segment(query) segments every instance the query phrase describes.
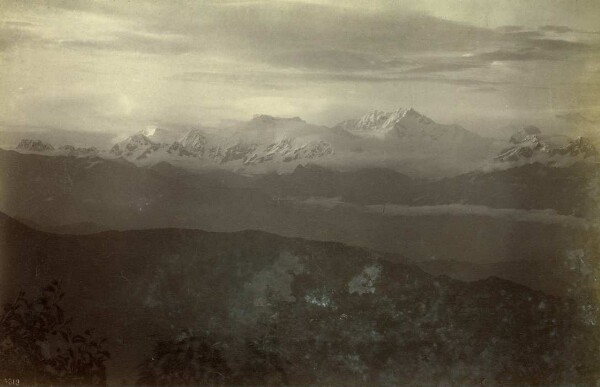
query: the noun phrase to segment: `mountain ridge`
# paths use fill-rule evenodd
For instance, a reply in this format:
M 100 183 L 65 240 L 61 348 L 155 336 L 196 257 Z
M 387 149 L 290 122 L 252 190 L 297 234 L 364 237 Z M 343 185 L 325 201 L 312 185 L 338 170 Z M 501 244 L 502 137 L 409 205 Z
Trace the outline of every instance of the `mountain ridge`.
M 598 152 L 595 146 L 591 140 L 585 137 L 579 136 L 573 139 L 563 136 L 553 135 L 546 135 L 538 128 L 533 126 L 529 126 L 522 129 L 510 137 L 510 146 L 501 151 L 500 154 L 495 157 L 495 161 L 512 163 L 518 165 L 525 163 L 532 163 L 536 162 L 551 165 L 563 166 L 571 164 L 578 161 L 585 161 L 589 159 L 593 161 L 597 160 Z
M 561 167 L 580 161 L 593 162 L 598 156 L 593 142 L 583 136 L 573 139 L 564 136 L 547 136 L 537 127 L 527 126 L 511 136 L 505 143 L 484 137 L 455 124 L 440 124 L 411 108 L 400 108 L 391 112 L 375 110 L 356 119 L 343 121 L 332 128 L 310 124 L 298 117 L 285 118 L 264 114 L 256 115 L 248 121 L 232 123 L 221 127 L 171 127 L 149 126 L 120 141 L 107 150 L 99 150 L 93 147 L 55 146 L 38 140 L 25 139 L 14 149 L 21 152 L 83 157 L 122 158 L 140 166 L 150 166 L 166 162 L 190 170 L 207 170 L 224 169 L 245 174 L 260 174 L 269 172 L 290 173 L 300 164 L 313 163 L 340 170 L 385 167 L 413 176 L 432 177 L 446 177 L 486 168 L 510 168 L 528 163 L 539 162 Z

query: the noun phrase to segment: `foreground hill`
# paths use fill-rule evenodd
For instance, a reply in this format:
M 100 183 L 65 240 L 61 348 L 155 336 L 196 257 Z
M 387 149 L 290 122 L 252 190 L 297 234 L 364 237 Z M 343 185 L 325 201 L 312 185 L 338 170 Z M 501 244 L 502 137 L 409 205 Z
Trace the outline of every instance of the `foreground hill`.
M 77 325 L 92 326 L 110 339 L 107 345 L 114 358 L 109 363 L 109 380 L 130 382 L 136 378 L 135 366 L 149 353 L 155 342 L 201 335 L 221 344 L 232 382 L 244 382 L 244 370 L 257 359 L 266 359 L 258 369 L 260 384 L 320 384 L 407 385 L 439 383 L 505 385 L 588 383 L 597 380 L 598 348 L 595 311 L 571 301 L 561 300 L 497 278 L 469 283 L 428 275 L 402 258 L 338 244 L 286 238 L 260 232 L 213 233 L 193 230 L 169 229 L 119 232 L 111 231 L 90 235 L 57 235 L 37 232 L 4 215 L 0 216 L 0 246 L 2 270 L 1 295 L 4 303 L 21 287 L 29 292 L 53 279 L 61 280 L 65 291 L 65 309 L 75 315 Z

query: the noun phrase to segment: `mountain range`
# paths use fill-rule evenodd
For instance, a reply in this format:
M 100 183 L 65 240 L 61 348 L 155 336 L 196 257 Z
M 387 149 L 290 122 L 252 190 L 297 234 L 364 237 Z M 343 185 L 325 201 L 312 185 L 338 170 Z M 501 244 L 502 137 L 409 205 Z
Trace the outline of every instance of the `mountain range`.
M 193 160 L 206 166 L 226 165 L 239 167 L 243 166 L 247 167 L 267 163 L 284 163 L 317 159 L 333 154 L 332 145 L 328 141 L 315 137 L 314 128 L 298 118 L 284 119 L 267 116 L 257 116 L 240 127 L 224 129 L 228 135 L 211 133 L 198 129 L 191 129 L 183 134 L 159 128 L 147 129 L 114 145 L 109 153 L 115 156 L 125 158 L 139 164 L 155 163 L 164 160 L 176 163 Z M 327 128 L 323 136 L 327 137 Z
M 598 381 L 598 350 L 598 226 L 600 179 L 595 146 L 587 139 L 545 135 L 536 127 L 525 127 L 505 142 L 484 138 L 455 125 L 441 125 L 409 108 L 387 113 L 377 111 L 330 128 L 312 125 L 299 118 L 280 118 L 263 115 L 217 128 L 149 127 L 106 148 L 79 143 L 75 146 L 24 138 L 14 149 L 0 149 L 0 301 L 8 303 L 21 288 L 29 294 L 55 279 L 63 283 L 65 310 L 76 314 L 75 328 L 93 327 L 106 336 L 113 359 L 109 366 L 110 383 L 132 384 L 140 361 L 152 362 L 154 344 L 203 340 L 220 351 L 230 385 L 346 385 L 358 382 L 368 385 L 561 385 L 567 383 L 589 385 Z
M 456 137 L 463 144 L 487 141 L 459 127 L 440 125 L 410 109 L 390 113 L 378 112 L 328 128 L 310 125 L 298 118 L 283 119 L 260 115 L 247 122 L 230 124 L 221 133 L 212 128 L 148 128 L 106 150 L 82 146 L 54 146 L 42 141 L 24 140 L 13 150 L 0 150 L 0 210 L 39 230 L 64 234 L 87 234 L 104 230 L 122 230 L 173 227 L 221 231 L 260 230 L 286 236 L 341 242 L 410 257 L 427 271 L 463 279 L 479 279 L 494 275 L 559 295 L 568 291 L 570 280 L 562 278 L 562 272 L 545 263 L 556 262 L 562 268 L 572 252 L 580 250 L 597 225 L 599 181 L 598 165 L 593 163 L 595 148 L 584 140 L 543 135 L 538 128 L 528 127 L 514 134 L 506 144 L 517 149 L 530 149 L 532 156 L 514 160 L 494 159 L 482 168 L 434 179 L 417 173 L 401 173 L 393 164 L 373 165 L 358 157 L 352 162 L 336 164 L 351 146 L 365 147 L 354 155 L 375 151 L 380 146 L 401 148 L 398 132 L 403 131 L 406 144 L 419 144 L 432 150 Z M 279 165 L 286 165 L 290 170 L 280 171 Z M 411 160 L 399 161 L 405 168 Z M 285 157 L 298 157 L 287 162 Z
M 258 174 L 269 172 L 290 173 L 300 164 L 313 163 L 339 170 L 357 169 L 370 167 L 389 168 L 412 176 L 431 177 L 449 176 L 487 167 L 500 168 L 537 162 L 559 166 L 569 165 L 579 161 L 594 161 L 598 153 L 589 138 L 570 139 L 564 136 L 544 136 L 538 128 L 527 127 L 504 142 L 482 137 L 457 125 L 439 124 L 411 108 L 390 112 L 374 111 L 358 119 L 344 121 L 331 128 L 310 124 L 297 117 L 287 119 L 258 114 L 251 120 L 213 128 L 204 127 L 184 128 L 149 127 L 115 144 L 109 149 L 99 150 L 94 147 L 76 147 L 68 145 L 53 145 L 36 139 L 23 139 L 14 150 L 51 155 L 66 155 L 82 157 L 122 158 L 137 165 L 148 166 L 165 162 L 191 170 L 205 170 L 224 169 L 242 173 Z

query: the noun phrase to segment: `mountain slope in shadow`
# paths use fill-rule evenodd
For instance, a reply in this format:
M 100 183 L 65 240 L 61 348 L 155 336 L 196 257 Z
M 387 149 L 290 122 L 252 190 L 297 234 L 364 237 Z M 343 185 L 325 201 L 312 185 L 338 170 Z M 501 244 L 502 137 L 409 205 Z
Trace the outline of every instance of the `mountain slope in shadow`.
M 222 231 L 255 229 L 287 236 L 336 241 L 409 256 L 416 260 L 441 259 L 479 263 L 521 259 L 525 257 L 542 261 L 551 256 L 580 246 L 579 230 L 571 228 L 568 224 L 521 221 L 504 217 L 480 216 L 466 212 L 454 214 L 432 213 L 425 216 L 384 215 L 379 212 L 365 211 L 363 204 L 394 202 L 393 198 L 403 200 L 421 196 L 413 191 L 414 181 L 395 172 L 375 169 L 343 173 L 311 168 L 300 169 L 297 174 L 284 176 L 272 175 L 256 180 L 229 173 L 186 174 L 165 165 L 155 169 L 138 168 L 126 161 L 29 155 L 0 150 L 0 210 L 54 232 L 65 232 L 64 226 L 91 223 L 113 230 L 174 227 Z M 303 197 L 341 195 L 343 190 L 342 198 L 357 204 L 325 208 L 285 199 L 286 195 Z M 509 179 L 491 191 L 514 197 L 510 192 L 521 192 L 521 185 Z M 457 192 L 450 202 L 463 202 L 460 189 L 454 190 L 439 187 L 430 192 Z M 419 205 L 442 204 L 447 200 L 428 202 L 424 196 Z M 70 232 L 77 233 L 90 231 L 72 227 Z M 455 184 L 468 190 L 469 184 Z M 553 176 L 550 169 L 547 181 Z M 527 177 L 517 181 L 528 182 Z M 486 199 L 485 195 L 472 195 Z
M 278 358 L 275 377 L 265 370 L 262 380 L 304 384 L 334 385 L 356 383 L 367 385 L 406 385 L 442 383 L 506 385 L 588 383 L 597 378 L 597 331 L 589 320 L 582 318 L 578 305 L 495 277 L 469 283 L 428 275 L 402 258 L 330 242 L 316 242 L 253 231 L 218 233 L 180 229 L 162 229 L 120 232 L 110 231 L 89 235 L 58 235 L 35 231 L 4 215 L 0 218 L 1 293 L 4 303 L 20 288 L 29 290 L 56 278 L 63 282 L 65 310 L 76 311 L 76 323 L 94 327 L 111 340 L 106 344 L 114 358 L 108 364 L 110 381 L 136 380 L 135 368 L 150 351 L 156 341 L 175 339 L 184 334 L 208 335 L 223 344 L 225 358 L 234 380 L 249 358 L 248 343 L 263 342 L 262 351 Z
M 478 170 L 456 176 L 433 180 L 416 179 L 388 169 L 376 168 L 340 172 L 315 165 L 299 166 L 290 174 L 269 174 L 257 177 L 253 183 L 253 187 L 273 195 L 302 198 L 317 197 L 339 198 L 344 201 L 359 204 L 380 204 L 387 203 L 416 206 L 453 204 L 454 203 L 482 205 L 494 208 L 553 209 L 560 214 L 584 217 L 589 216 L 591 182 L 598 176 L 598 165 L 584 163 L 578 163 L 562 168 L 549 166 L 539 163 L 535 163 L 511 168 L 482 171 Z

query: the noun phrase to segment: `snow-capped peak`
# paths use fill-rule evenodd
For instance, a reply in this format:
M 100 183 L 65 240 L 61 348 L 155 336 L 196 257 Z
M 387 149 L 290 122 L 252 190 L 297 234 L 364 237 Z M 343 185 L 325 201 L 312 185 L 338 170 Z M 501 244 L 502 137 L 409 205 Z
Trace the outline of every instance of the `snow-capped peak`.
M 437 123 L 412 108 L 400 108 L 391 112 L 385 112 L 376 110 L 367 114 L 358 120 L 351 120 L 340 123 L 336 128 L 346 130 L 362 137 L 369 137 L 384 138 L 397 144 L 408 148 L 425 150 L 434 147 L 437 151 L 455 151 L 466 146 L 470 148 L 483 148 L 487 146 L 487 140 L 457 125 L 446 125 Z
M 153 136 L 159 128 L 156 126 L 148 126 L 139 133 L 142 134 L 148 137 Z
M 159 144 L 153 141 L 146 135 L 141 131 L 132 136 L 116 144 L 111 148 L 110 153 L 119 156 L 130 157 L 134 155 L 137 158 L 148 153 L 146 152 L 151 149 L 154 150 L 158 148 Z
M 360 118 L 357 124 L 355 129 L 359 129 L 366 130 L 368 129 L 377 130 L 385 128 L 389 122 L 390 114 L 379 110 L 375 110 Z
M 541 134 L 541 130 L 538 128 L 534 126 L 528 126 L 523 128 L 516 133 L 512 135 L 509 141 L 511 143 L 515 144 L 520 143 L 536 136 L 537 135 Z
M 555 165 L 559 165 L 571 163 L 578 160 L 585 160 L 589 158 L 594 158 L 598 155 L 596 148 L 590 140 L 584 137 L 578 137 L 575 139 L 571 139 L 566 136 L 558 135 L 544 135 L 538 127 L 528 126 L 515 134 L 509 140 L 510 146 L 502 151 L 496 158 L 497 161 L 506 162 L 527 163 L 538 162 Z
M 204 155 L 207 150 L 208 139 L 206 134 L 202 131 L 198 129 L 191 129 L 181 138 L 171 144 L 168 151 L 170 153 L 174 153 L 176 152 L 180 155 L 199 157 Z
M 206 134 L 202 131 L 198 129 L 192 129 L 186 133 L 183 137 L 178 140 L 183 146 L 196 148 L 200 146 L 204 146 L 207 142 L 207 138 Z
M 183 130 L 179 129 L 168 129 L 155 126 L 148 126 L 135 135 L 143 135 L 149 140 L 155 143 L 162 144 L 170 144 L 175 141 L 182 136 Z
M 563 148 L 565 152 L 572 156 L 577 156 L 581 155 L 584 158 L 593 157 L 597 156 L 598 152 L 595 146 L 592 141 L 585 137 L 579 136 L 574 140 L 570 142 L 567 146 Z
M 337 125 L 337 128 L 345 129 L 354 132 L 365 134 L 372 134 L 376 135 L 388 132 L 393 129 L 399 124 L 414 126 L 425 126 L 434 124 L 434 121 L 418 112 L 412 108 L 398 108 L 396 111 L 388 112 L 377 110 L 370 112 L 358 119 L 345 121 Z

